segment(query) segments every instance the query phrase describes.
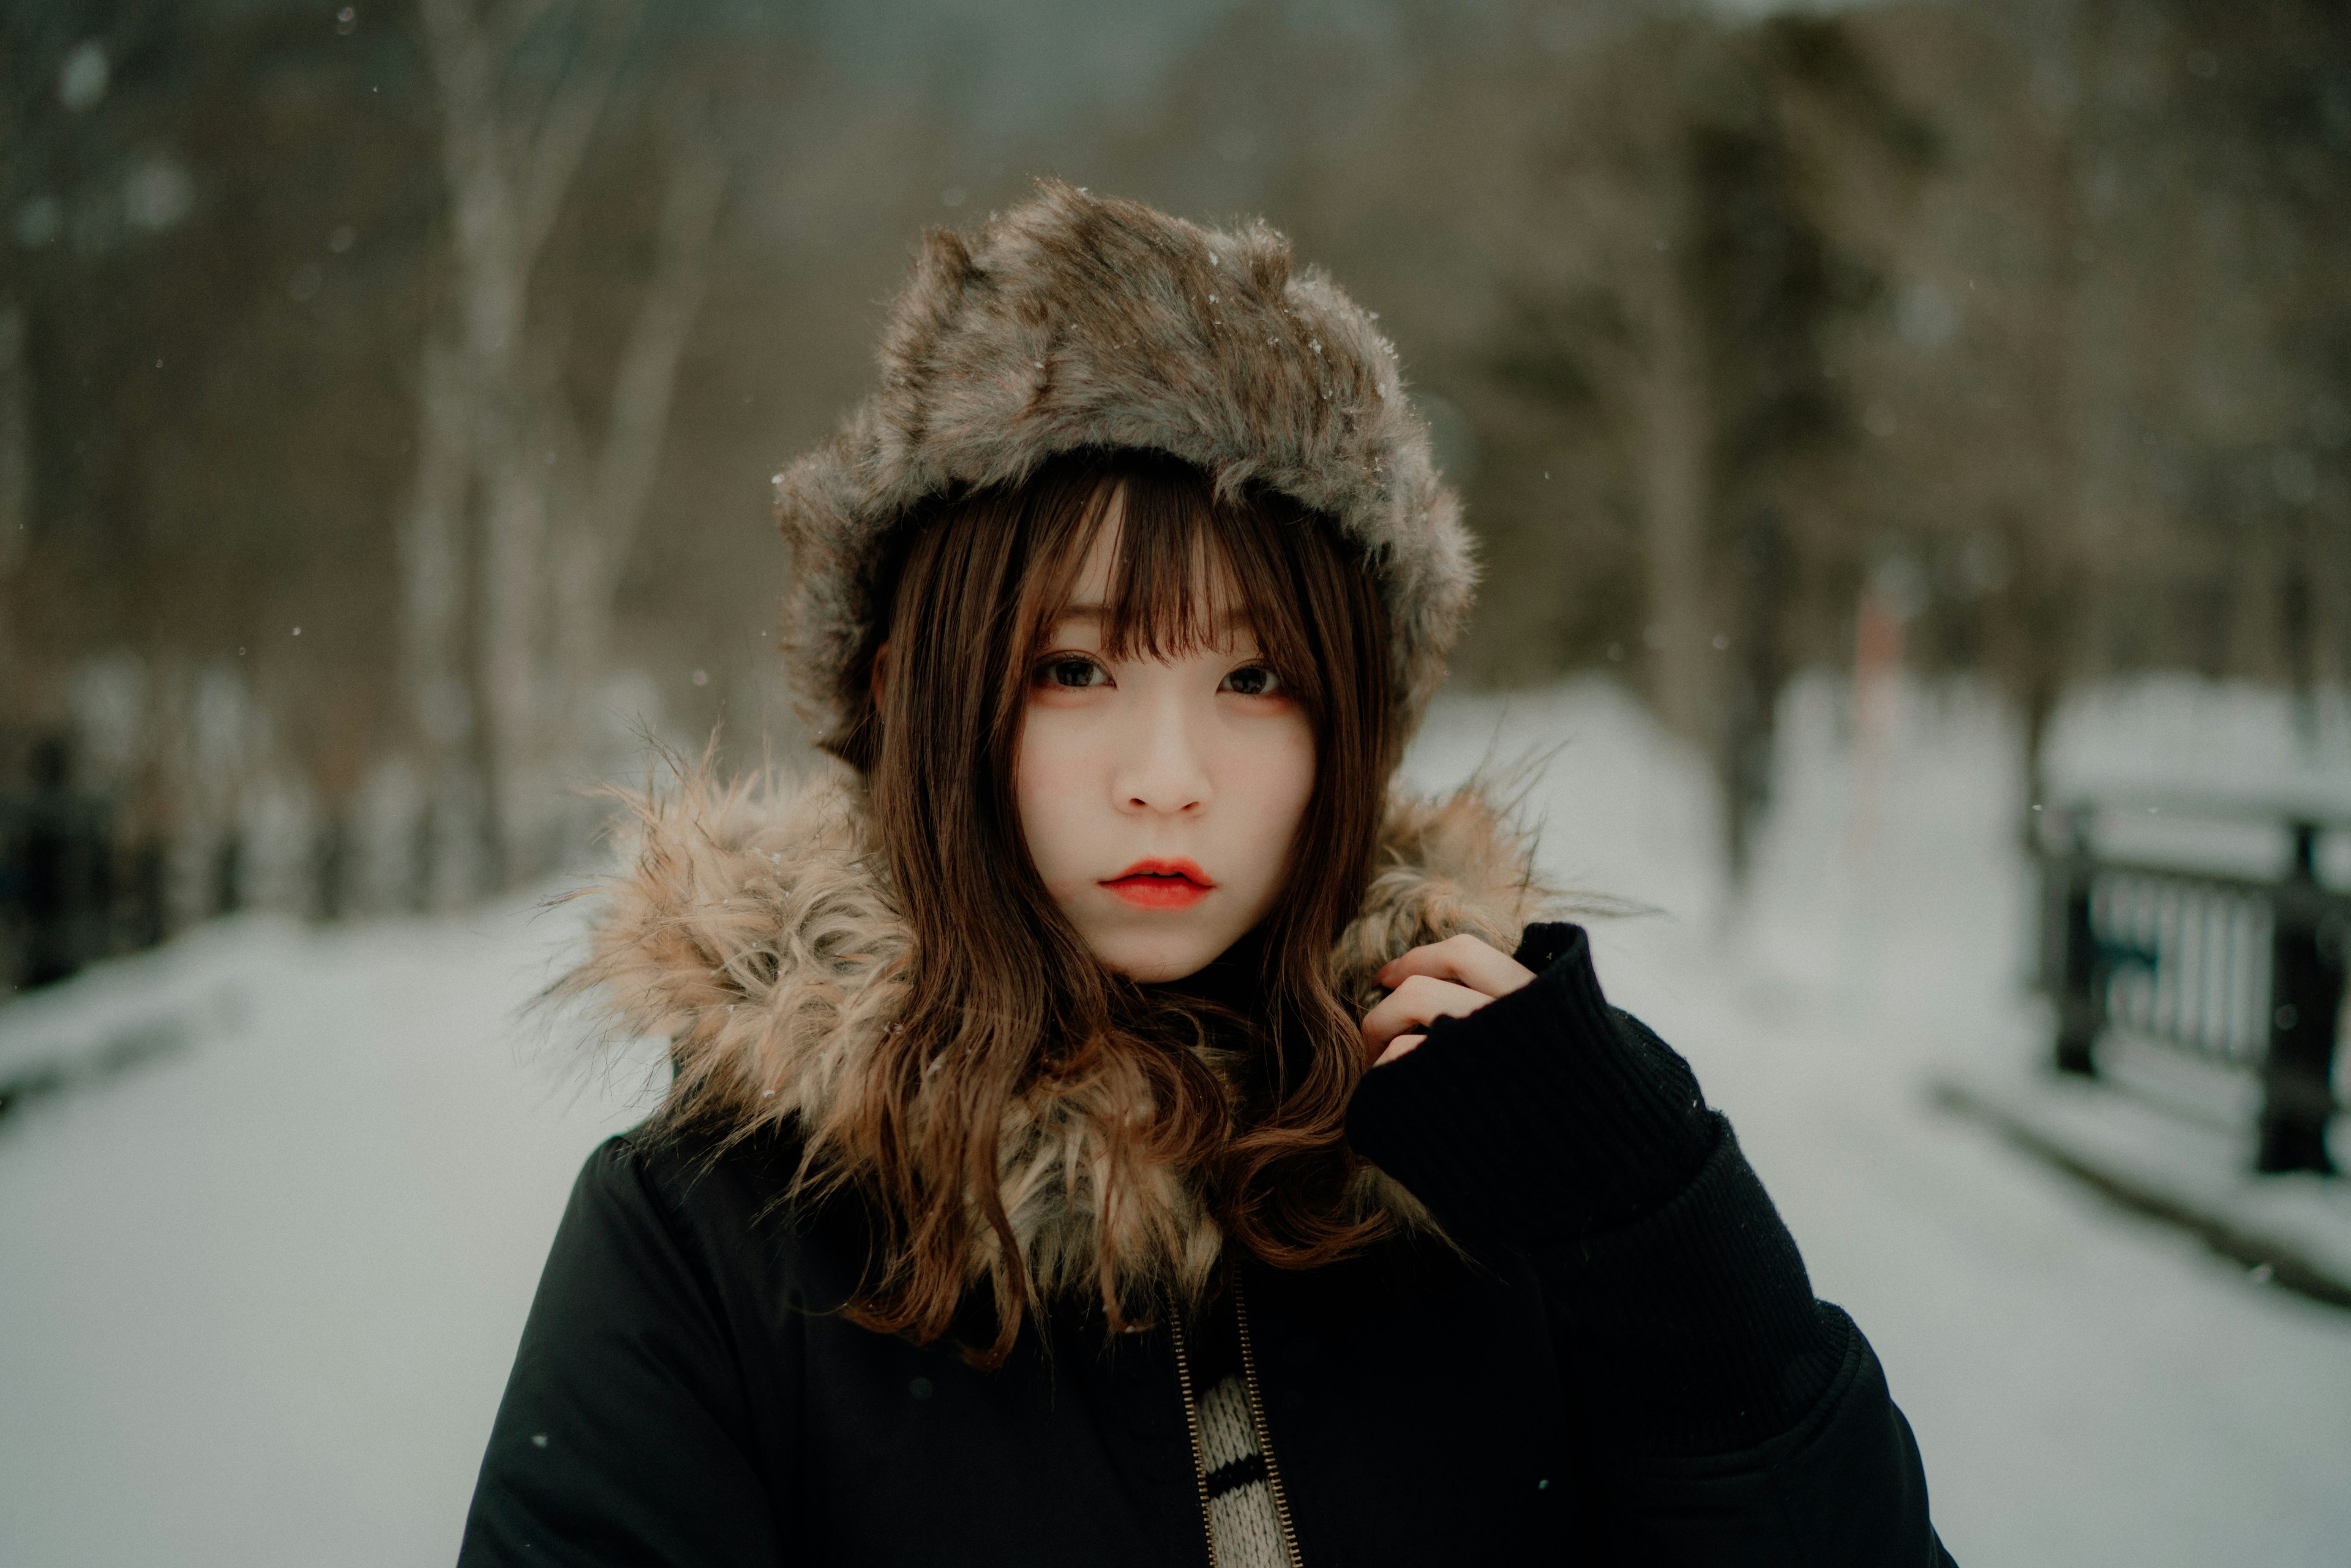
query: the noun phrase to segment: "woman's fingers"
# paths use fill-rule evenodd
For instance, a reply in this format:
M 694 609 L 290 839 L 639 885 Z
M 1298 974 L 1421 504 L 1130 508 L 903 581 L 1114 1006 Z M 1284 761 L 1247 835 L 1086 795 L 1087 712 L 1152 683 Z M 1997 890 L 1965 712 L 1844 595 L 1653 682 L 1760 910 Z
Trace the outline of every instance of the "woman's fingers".
M 1454 982 L 1494 998 L 1509 994 L 1533 980 L 1533 973 L 1479 937 L 1462 934 L 1444 941 L 1415 947 L 1383 967 L 1375 977 L 1379 985 L 1394 989 L 1406 978 L 1416 975 Z
M 1395 1060 L 1420 1045 L 1428 1025 L 1439 1017 L 1466 1017 L 1494 998 L 1521 988 L 1534 977 L 1531 971 L 1480 939 L 1467 934 L 1414 948 L 1383 967 L 1374 978 L 1392 993 L 1367 1014 L 1361 1028 L 1366 1053 L 1375 1067 Z
M 1401 1035 L 1425 1032 L 1428 1025 L 1440 1017 L 1467 1017 L 1493 999 L 1489 994 L 1426 974 L 1404 977 L 1390 995 L 1365 1015 L 1361 1030 L 1366 1056 L 1376 1063 Z

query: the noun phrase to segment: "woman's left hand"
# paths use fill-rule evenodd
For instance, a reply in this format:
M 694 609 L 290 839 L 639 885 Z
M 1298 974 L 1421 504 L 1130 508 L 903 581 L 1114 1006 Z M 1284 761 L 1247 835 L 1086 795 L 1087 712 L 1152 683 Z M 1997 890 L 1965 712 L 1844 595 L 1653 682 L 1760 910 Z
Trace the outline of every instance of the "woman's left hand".
M 1438 1017 L 1467 1017 L 1496 998 L 1520 988 L 1534 978 L 1533 973 L 1479 937 L 1466 934 L 1414 948 L 1384 966 L 1374 977 L 1392 993 L 1366 1014 L 1360 1029 L 1366 1055 L 1374 1066 L 1383 1065 L 1410 1052 L 1425 1039 L 1427 1027 Z

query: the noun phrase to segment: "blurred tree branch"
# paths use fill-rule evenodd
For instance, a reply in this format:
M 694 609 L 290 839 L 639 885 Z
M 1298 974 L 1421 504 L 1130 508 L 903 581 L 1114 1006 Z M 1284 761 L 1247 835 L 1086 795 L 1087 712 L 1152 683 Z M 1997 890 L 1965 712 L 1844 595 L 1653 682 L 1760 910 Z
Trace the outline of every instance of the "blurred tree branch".
M 611 627 L 620 577 L 654 486 L 680 364 L 707 287 L 711 253 L 726 183 L 726 169 L 705 101 L 692 96 L 671 103 L 664 118 L 666 175 L 656 232 L 654 266 L 630 326 L 612 380 L 601 447 L 590 460 L 563 466 L 590 478 L 568 508 L 575 522 L 557 542 L 556 591 L 557 662 L 569 677 L 568 741 L 576 748 L 583 744 L 590 716 L 580 709 L 608 658 Z M 560 424 L 559 450 L 584 453 L 585 443 L 559 397 L 543 401 L 545 416 Z
M 549 798 L 547 771 L 578 755 L 580 693 L 601 674 L 619 568 L 653 486 L 679 363 L 705 286 L 708 255 L 725 182 L 723 162 L 700 106 L 674 105 L 665 118 L 666 171 L 652 270 L 621 352 L 597 440 L 582 433 L 566 395 L 564 334 L 532 308 L 532 278 L 617 82 L 643 0 L 512 0 L 483 9 L 466 0 L 420 0 L 438 100 L 452 224 L 454 306 L 423 349 L 415 501 L 408 523 L 409 664 L 416 729 L 439 795 L 451 795 L 450 761 L 461 747 L 479 796 L 473 805 L 483 880 L 494 887 L 535 872 L 545 859 L 528 804 Z

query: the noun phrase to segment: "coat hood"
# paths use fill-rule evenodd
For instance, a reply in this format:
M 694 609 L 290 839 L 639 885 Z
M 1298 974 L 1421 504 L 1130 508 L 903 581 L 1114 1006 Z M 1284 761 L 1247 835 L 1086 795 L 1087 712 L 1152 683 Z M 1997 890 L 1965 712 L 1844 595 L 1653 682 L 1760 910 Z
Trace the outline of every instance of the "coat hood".
M 760 779 L 726 786 L 689 771 L 673 788 L 636 798 L 627 870 L 602 887 L 587 959 L 559 988 L 591 999 L 614 1034 L 667 1040 L 675 1072 L 662 1113 L 738 1138 L 796 1122 L 805 1134 L 859 1092 L 920 977 L 911 970 L 910 935 L 885 883 L 860 782 L 842 768 L 802 781 Z M 1000 1191 L 1029 1278 L 1048 1293 L 1094 1285 L 1105 1223 L 1157 1238 L 1160 1246 L 1113 1250 L 1173 1258 L 1177 1286 L 1195 1291 L 1214 1266 L 1224 1239 L 1207 1207 L 1173 1169 L 1130 1173 L 1108 1221 L 1098 1191 L 1107 1128 L 1152 1111 L 1098 1082 L 1080 1088 L 1040 1086 L 1007 1108 L 999 1139 Z M 1510 951 L 1521 928 L 1556 902 L 1531 876 L 1531 846 L 1478 783 L 1439 800 L 1392 793 L 1366 896 L 1331 956 L 1340 995 L 1360 1009 L 1383 995 L 1371 977 L 1407 948 L 1467 931 Z M 1365 1200 L 1410 1228 L 1433 1228 L 1403 1188 L 1367 1167 Z M 811 1134 L 810 1161 L 823 1162 L 821 1138 Z
M 1426 428 L 1405 395 L 1395 351 L 1368 314 L 1317 268 L 1293 272 L 1288 240 L 1262 222 L 1220 232 L 1052 181 L 972 235 L 933 230 L 890 313 L 879 351 L 880 385 L 830 440 L 776 476 L 776 512 L 794 560 L 783 613 L 784 653 L 805 716 L 820 734 L 832 733 L 858 709 L 904 521 L 925 500 L 969 489 L 1020 483 L 1054 455 L 1086 447 L 1159 450 L 1197 465 L 1224 495 L 1262 484 L 1331 518 L 1375 578 L 1388 611 L 1400 734 L 1409 734 L 1437 687 L 1468 610 L 1477 573 L 1456 498 L 1435 469 Z

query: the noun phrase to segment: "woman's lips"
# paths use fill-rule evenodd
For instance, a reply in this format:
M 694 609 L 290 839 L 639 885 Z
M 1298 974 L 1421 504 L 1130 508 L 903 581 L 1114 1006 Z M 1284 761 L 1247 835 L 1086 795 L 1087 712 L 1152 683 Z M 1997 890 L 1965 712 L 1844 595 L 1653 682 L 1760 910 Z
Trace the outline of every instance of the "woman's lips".
M 1149 860 L 1136 862 L 1116 876 L 1099 884 L 1134 907 L 1149 909 L 1178 909 L 1192 906 L 1217 884 L 1199 866 L 1187 860 Z

